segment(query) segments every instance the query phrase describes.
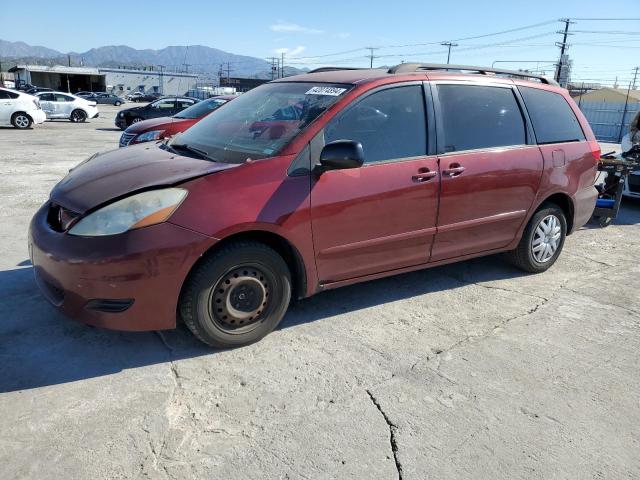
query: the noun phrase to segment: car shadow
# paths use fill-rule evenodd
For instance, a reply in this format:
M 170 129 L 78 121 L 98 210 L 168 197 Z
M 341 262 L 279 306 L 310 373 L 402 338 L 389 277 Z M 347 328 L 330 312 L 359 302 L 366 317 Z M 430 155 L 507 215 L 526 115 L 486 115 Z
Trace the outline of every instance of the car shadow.
M 118 132 L 122 131 L 121 129 L 114 127 L 112 128 L 97 128 L 94 130 L 99 131 L 107 131 L 111 132 L 113 131 Z
M 165 363 L 170 361 L 207 355 L 214 355 L 219 352 L 202 344 L 181 324 L 174 330 L 162 332 L 117 332 L 90 327 L 66 318 L 55 310 L 40 294 L 34 280 L 30 262 L 26 260 L 19 264 L 22 268 L 0 271 L 0 309 L 3 313 L 0 325 L 0 392 L 9 392 L 89 379 L 117 373 L 127 369 Z M 293 302 L 279 329 L 286 329 L 383 304 L 459 288 L 470 283 L 519 278 L 527 275 L 504 262 L 497 256 L 490 256 L 444 266 L 418 271 L 323 292 L 311 298 Z M 617 222 L 626 225 L 640 224 L 640 201 L 624 202 Z
M 0 308 L 3 312 L 0 330 L 0 393 L 60 384 L 114 374 L 123 370 L 205 355 L 215 355 L 217 351 L 202 344 L 181 324 L 174 330 L 159 332 L 117 332 L 95 328 L 68 319 L 58 312 L 42 297 L 35 283 L 31 266 L 0 272 Z M 482 278 L 495 280 L 520 276 L 521 272 L 491 257 L 448 266 L 414 272 L 324 292 L 311 298 L 293 302 L 279 329 L 285 329 L 382 304 L 459 287 Z M 20 264 L 31 265 L 26 261 Z

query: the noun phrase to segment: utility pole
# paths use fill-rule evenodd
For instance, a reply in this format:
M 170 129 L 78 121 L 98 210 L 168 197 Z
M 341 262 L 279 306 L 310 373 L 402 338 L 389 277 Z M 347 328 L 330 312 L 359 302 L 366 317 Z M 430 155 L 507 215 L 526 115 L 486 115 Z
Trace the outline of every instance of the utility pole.
M 366 49 L 370 51 L 369 57 L 370 59 L 370 68 L 373 68 L 373 61 L 375 57 L 374 55 L 374 51 L 379 49 L 381 47 L 365 47 Z
M 185 68 L 185 73 L 189 73 L 189 66 L 193 65 L 191 64 L 184 63 L 182 64 Z
M 165 66 L 166 65 L 158 65 L 159 70 L 160 68 L 159 77 L 159 92 L 162 96 L 163 94 L 163 73 Z
M 280 78 L 284 78 L 285 74 L 284 73 L 284 61 L 285 53 L 283 50 L 281 53 L 281 60 L 280 67 L 281 73 Z
M 638 74 L 639 69 L 640 67 L 636 66 L 633 70 L 634 70 L 634 76 L 632 85 L 631 89 L 634 90 L 636 89 L 636 82 Z
M 574 23 L 569 18 L 565 18 L 560 20 L 560 21 L 565 23 L 564 31 L 559 31 L 556 33 L 564 35 L 562 42 L 556 42 L 556 46 L 560 47 L 560 57 L 558 62 L 556 68 L 555 80 L 560 84 L 560 79 L 562 72 L 562 68 L 564 64 L 564 56 L 566 51 L 568 47 L 567 40 L 568 35 L 570 35 L 569 30 L 569 25 Z
M 270 58 L 271 62 L 271 80 L 275 80 L 274 79 L 277 73 L 277 66 L 276 68 L 277 63 L 277 59 L 276 57 L 272 57 Z
M 447 60 L 447 64 L 450 64 L 450 62 L 451 48 L 459 46 L 459 44 L 450 42 L 444 42 L 440 44 L 443 46 L 447 46 L 448 48 Z
M 230 85 L 230 73 L 231 69 L 230 66 L 230 62 L 227 62 L 227 66 L 226 70 L 227 74 L 227 85 Z

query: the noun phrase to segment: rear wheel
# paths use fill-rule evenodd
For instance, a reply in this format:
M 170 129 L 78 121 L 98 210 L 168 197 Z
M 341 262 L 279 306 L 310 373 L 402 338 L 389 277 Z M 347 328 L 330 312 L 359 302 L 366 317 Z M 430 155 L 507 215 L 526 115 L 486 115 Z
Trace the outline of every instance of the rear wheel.
M 70 121 L 76 123 L 80 123 L 85 122 L 87 118 L 87 114 L 84 110 L 78 109 L 74 110 L 73 110 L 70 116 Z
M 115 101 L 114 106 L 119 106 L 123 103 L 121 101 Z
M 14 127 L 18 129 L 25 129 L 30 128 L 33 122 L 30 116 L 23 112 L 17 112 L 12 115 L 11 122 Z
M 291 281 L 289 269 L 280 255 L 268 246 L 257 242 L 238 242 L 226 246 L 209 256 L 199 265 L 193 271 L 185 284 L 179 303 L 179 315 L 196 337 L 205 343 L 218 348 L 230 348 L 246 345 L 259 340 L 276 328 L 287 310 L 291 296 Z
M 507 254 L 510 261 L 519 268 L 527 272 L 536 273 L 545 271 L 555 263 L 562 250 L 566 236 L 567 228 L 566 218 L 561 208 L 554 204 L 544 203 L 532 217 L 527 225 L 517 248 Z

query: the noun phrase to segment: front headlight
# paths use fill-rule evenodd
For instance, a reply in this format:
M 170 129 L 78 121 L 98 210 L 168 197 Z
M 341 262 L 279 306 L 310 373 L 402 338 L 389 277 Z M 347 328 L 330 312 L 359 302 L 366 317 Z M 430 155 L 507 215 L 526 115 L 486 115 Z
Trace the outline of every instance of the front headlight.
M 80 236 L 102 236 L 118 234 L 131 230 L 163 222 L 167 220 L 187 195 L 187 191 L 179 188 L 166 189 L 143 192 L 110 204 L 94 212 L 83 218 L 69 230 L 68 234 Z
M 139 143 L 151 141 L 159 139 L 162 134 L 165 131 L 161 130 L 156 130 L 152 131 L 146 132 L 134 138 L 133 142 L 131 143 Z
M 123 112 L 119 112 L 118 115 L 118 117 L 122 118 L 124 115 L 124 113 Z

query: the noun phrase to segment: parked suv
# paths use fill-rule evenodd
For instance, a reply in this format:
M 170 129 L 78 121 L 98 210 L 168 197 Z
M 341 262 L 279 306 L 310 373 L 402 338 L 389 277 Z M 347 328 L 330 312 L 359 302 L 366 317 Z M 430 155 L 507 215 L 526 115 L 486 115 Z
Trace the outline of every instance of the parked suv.
M 37 98 L 25 93 L 10 89 L 0 88 L 0 125 L 12 125 L 16 128 L 21 129 L 27 129 L 33 125 L 42 123 L 46 120 L 46 116 L 41 107 Z
M 300 298 L 345 285 L 504 251 L 519 268 L 532 273 L 543 272 L 556 262 L 567 236 L 587 222 L 594 208 L 597 193 L 594 183 L 600 151 L 588 123 L 566 91 L 543 77 L 471 67 L 404 64 L 388 69 L 343 70 L 327 69 L 269 82 L 237 98 L 169 141 L 129 147 L 95 155 L 71 171 L 52 191 L 49 199 L 36 213 L 30 225 L 29 247 L 37 281 L 46 297 L 67 315 L 92 325 L 122 330 L 157 330 L 175 328 L 177 314 L 200 340 L 216 347 L 231 347 L 255 342 L 278 326 L 293 296 Z
M 172 116 L 197 103 L 200 100 L 186 97 L 164 97 L 153 102 L 147 105 L 121 110 L 115 117 L 115 125 L 122 130 L 125 129 L 131 125 L 144 120 L 161 117 Z

